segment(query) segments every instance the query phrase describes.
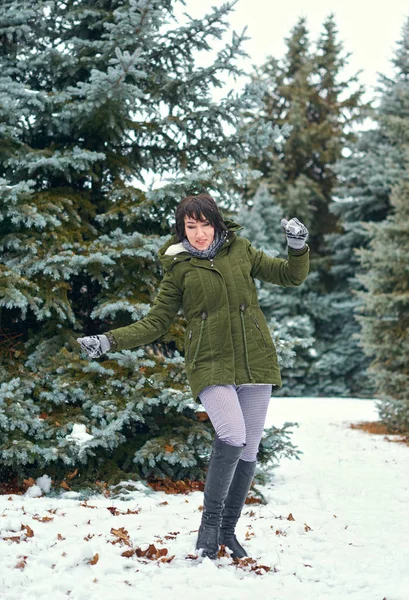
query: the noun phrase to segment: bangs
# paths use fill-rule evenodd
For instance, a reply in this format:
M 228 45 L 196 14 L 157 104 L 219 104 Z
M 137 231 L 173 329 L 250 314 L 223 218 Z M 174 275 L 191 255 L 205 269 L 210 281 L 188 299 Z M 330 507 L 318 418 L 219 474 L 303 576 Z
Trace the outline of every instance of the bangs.
M 201 222 L 209 221 L 210 223 L 215 224 L 216 220 L 216 215 L 215 211 L 210 208 L 199 201 L 193 200 L 189 206 L 187 206 L 184 212 L 184 216 L 188 217 Z

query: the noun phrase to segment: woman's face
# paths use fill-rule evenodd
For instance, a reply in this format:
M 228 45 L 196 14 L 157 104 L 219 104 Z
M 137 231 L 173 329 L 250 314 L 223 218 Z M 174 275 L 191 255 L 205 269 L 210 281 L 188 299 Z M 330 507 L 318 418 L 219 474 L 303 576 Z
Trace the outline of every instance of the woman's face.
M 212 225 L 206 220 L 201 221 L 185 215 L 184 219 L 186 236 L 191 245 L 198 250 L 206 250 L 212 242 L 214 238 L 214 226 Z M 200 216 L 205 219 L 204 215 Z

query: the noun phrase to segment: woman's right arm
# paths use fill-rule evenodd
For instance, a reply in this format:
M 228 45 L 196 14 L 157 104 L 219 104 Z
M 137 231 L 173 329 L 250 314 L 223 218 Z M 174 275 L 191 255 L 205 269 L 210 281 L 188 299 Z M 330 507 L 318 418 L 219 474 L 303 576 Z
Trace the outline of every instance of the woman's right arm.
M 110 351 L 129 349 L 142 345 L 148 344 L 155 340 L 167 332 L 173 320 L 181 307 L 182 301 L 182 290 L 178 287 L 170 273 L 166 273 L 163 278 L 161 284 L 160 289 L 148 314 L 138 321 L 127 326 L 111 330 L 105 333 L 111 345 Z

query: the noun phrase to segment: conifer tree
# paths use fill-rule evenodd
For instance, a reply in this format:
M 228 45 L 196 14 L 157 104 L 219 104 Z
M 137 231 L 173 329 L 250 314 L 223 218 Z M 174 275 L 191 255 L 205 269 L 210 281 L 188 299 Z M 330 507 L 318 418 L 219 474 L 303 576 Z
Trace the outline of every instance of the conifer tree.
M 282 61 L 271 59 L 256 74 L 268 88 L 264 98 L 264 110 L 257 119 L 290 127 L 290 132 L 283 141 L 281 150 L 265 152 L 260 161 L 254 160 L 251 164 L 261 170 L 271 192 L 287 218 L 296 216 L 306 224 L 310 232 L 309 241 L 311 249 L 311 271 L 304 285 L 293 290 L 287 290 L 286 301 L 281 317 L 291 319 L 302 314 L 308 326 L 305 331 L 315 339 L 313 348 L 298 348 L 296 366 L 283 374 L 289 384 L 282 393 L 320 395 L 342 395 L 346 392 L 345 379 L 328 358 L 332 349 L 333 331 L 340 314 L 339 306 L 334 306 L 330 298 L 335 283 L 330 270 L 332 249 L 327 243 L 327 235 L 338 230 L 337 217 L 329 211 L 336 179 L 335 166 L 342 155 L 342 151 L 352 140 L 351 126 L 362 118 L 362 89 L 357 83 L 357 77 L 343 78 L 342 72 L 348 61 L 348 57 L 339 41 L 333 15 L 324 22 L 322 34 L 315 45 L 311 44 L 305 19 L 300 19 L 287 40 L 287 52 Z
M 207 189 L 223 201 L 232 189 L 251 176 L 244 160 L 264 145 L 271 144 L 276 133 L 270 129 L 242 127 L 244 112 L 256 109 L 259 93 L 254 85 L 214 102 L 211 89 L 221 85 L 225 76 L 238 74 L 237 58 L 241 56 L 242 35 L 226 40 L 227 18 L 233 4 L 212 9 L 205 17 L 179 25 L 174 19 L 175 0 L 29 0 L 11 0 L 0 5 L 0 108 L 1 114 L 0 221 L 0 323 L 2 356 L 0 396 L 0 462 L 13 473 L 36 476 L 46 471 L 57 479 L 79 466 L 81 481 L 116 480 L 126 474 L 180 478 L 201 476 L 212 432 L 187 388 L 181 351 L 183 318 L 177 319 L 167 335 L 150 346 L 116 353 L 91 361 L 80 353 L 75 337 L 103 332 L 144 317 L 156 295 L 161 274 L 156 252 L 170 232 L 172 212 L 183 195 Z M 197 66 L 197 54 L 211 50 L 214 39 L 226 42 L 207 67 Z
M 358 276 L 365 289 L 359 292 L 362 302 L 359 319 L 362 329 L 360 337 L 365 353 L 373 359 L 370 366 L 370 371 L 375 383 L 376 397 L 380 399 L 378 406 L 380 418 L 391 430 L 409 433 L 409 243 L 409 184 L 407 178 L 394 188 L 390 200 L 393 213 L 380 223 L 372 223 L 367 226 L 371 239 L 369 248 L 359 250 L 360 263 L 366 272 Z
M 345 381 L 345 395 L 371 396 L 375 393 L 373 378 L 369 378 L 366 372 L 371 359 L 363 352 L 359 342 L 360 326 L 355 317 L 362 302 L 361 296 L 356 293 L 364 288 L 360 278 L 362 267 L 356 249 L 368 247 L 369 241 L 368 230 L 361 224 L 381 222 L 386 219 L 391 210 L 390 199 L 391 191 L 405 175 L 407 155 L 407 143 L 405 131 L 407 126 L 407 107 L 409 103 L 409 89 L 406 82 L 408 75 L 408 51 L 409 29 L 405 24 L 393 61 L 395 67 L 393 77 L 380 76 L 378 107 L 368 113 L 373 123 L 373 127 L 360 133 L 355 144 L 351 145 L 349 155 L 340 160 L 336 168 L 338 182 L 335 192 L 335 199 L 330 210 L 338 217 L 341 231 L 328 236 L 328 243 L 333 249 L 331 272 L 334 284 L 330 299 L 334 308 L 339 314 L 339 318 L 334 318 L 332 331 L 333 345 L 328 357 L 334 369 L 338 370 L 337 378 L 340 382 Z M 323 369 L 327 366 L 324 362 Z

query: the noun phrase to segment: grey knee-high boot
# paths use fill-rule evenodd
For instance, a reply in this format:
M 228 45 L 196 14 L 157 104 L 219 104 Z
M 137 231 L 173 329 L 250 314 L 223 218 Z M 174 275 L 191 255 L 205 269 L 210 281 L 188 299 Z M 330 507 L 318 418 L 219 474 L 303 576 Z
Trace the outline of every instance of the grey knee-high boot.
M 219 542 L 220 528 L 224 503 L 230 487 L 238 461 L 242 452 L 243 448 L 229 445 L 216 437 L 214 440 L 205 483 L 204 494 L 204 500 L 201 524 L 199 529 L 196 549 L 202 551 L 202 555 L 213 559 L 217 558 L 217 554 L 219 549 Z
M 223 511 L 219 542 L 229 548 L 232 552 L 232 558 L 242 558 L 247 556 L 247 553 L 238 541 L 235 534 L 235 528 L 238 521 L 254 476 L 257 461 L 250 462 L 239 460 L 236 469 L 225 503 Z

